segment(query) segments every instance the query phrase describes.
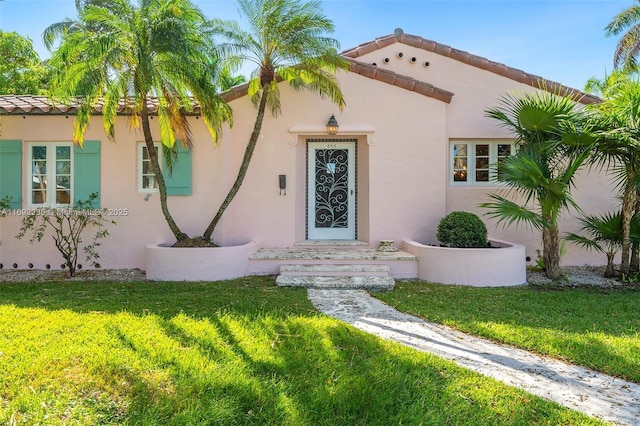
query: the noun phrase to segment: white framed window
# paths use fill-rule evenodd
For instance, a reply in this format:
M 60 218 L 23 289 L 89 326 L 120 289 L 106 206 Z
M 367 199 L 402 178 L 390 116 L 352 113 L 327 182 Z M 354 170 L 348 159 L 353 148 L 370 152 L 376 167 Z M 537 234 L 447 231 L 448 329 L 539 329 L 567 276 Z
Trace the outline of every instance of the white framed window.
M 73 162 L 74 151 L 72 143 L 34 142 L 28 144 L 28 160 L 29 164 L 27 180 L 28 184 L 28 207 L 66 207 L 73 204 Z
M 150 193 L 158 192 L 158 185 L 152 167 L 148 151 L 145 143 L 138 143 L 138 154 L 137 152 L 138 163 L 137 184 L 139 192 Z M 157 154 L 160 152 L 160 143 L 153 143 Z
M 500 184 L 496 180 L 496 165 L 514 153 L 514 145 L 513 141 L 465 140 L 450 141 L 450 183 L 453 185 L 483 185 Z

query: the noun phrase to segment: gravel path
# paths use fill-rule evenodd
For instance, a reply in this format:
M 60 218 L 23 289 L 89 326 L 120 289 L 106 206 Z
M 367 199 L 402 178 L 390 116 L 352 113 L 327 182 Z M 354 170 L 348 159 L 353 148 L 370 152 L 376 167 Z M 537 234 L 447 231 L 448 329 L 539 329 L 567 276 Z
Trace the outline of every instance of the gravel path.
M 614 423 L 624 425 L 640 425 L 640 385 L 618 379 L 580 367 L 505 346 L 458 332 L 447 327 L 426 322 L 416 317 L 401 313 L 371 296 L 365 290 L 322 290 L 308 289 L 308 296 L 316 308 L 328 315 L 351 324 L 360 329 L 388 340 L 396 341 L 419 350 L 453 360 L 462 366 L 565 406 Z

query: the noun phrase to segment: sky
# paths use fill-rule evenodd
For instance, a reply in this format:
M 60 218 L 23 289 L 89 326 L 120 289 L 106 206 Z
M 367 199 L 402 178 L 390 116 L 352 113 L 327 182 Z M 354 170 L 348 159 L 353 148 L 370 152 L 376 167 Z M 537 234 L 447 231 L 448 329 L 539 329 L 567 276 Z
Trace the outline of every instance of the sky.
M 402 28 L 405 33 L 415 35 L 475 54 L 574 88 L 582 89 L 590 77 L 603 78 L 611 69 L 617 37 L 606 37 L 604 28 L 616 14 L 634 4 L 634 0 L 323 0 L 322 5 L 326 15 L 333 21 L 336 29 L 334 36 L 340 43 L 342 51 L 393 33 L 395 28 Z M 42 32 L 49 25 L 67 17 L 74 18 L 76 13 L 74 0 L 0 0 L 0 31 L 13 31 L 30 38 L 42 60 L 50 54 L 42 44 Z M 241 20 L 235 0 L 193 0 L 209 18 Z

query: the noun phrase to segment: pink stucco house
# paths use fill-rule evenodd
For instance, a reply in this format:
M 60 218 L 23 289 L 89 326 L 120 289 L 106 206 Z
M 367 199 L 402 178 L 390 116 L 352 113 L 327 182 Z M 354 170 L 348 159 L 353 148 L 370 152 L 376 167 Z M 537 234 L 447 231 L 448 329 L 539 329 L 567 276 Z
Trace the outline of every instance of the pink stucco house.
M 281 87 L 283 111 L 277 119 L 267 116 L 246 181 L 213 237 L 222 246 L 246 245 L 246 250 L 234 253 L 231 257 L 248 263 L 243 273 L 273 273 L 283 262 L 274 257 L 254 255 L 259 248 L 337 251 L 336 246 L 355 245 L 357 251 L 377 247 L 380 240 L 394 240 L 397 246 L 415 255 L 411 242 L 434 243 L 437 224 L 448 211 L 463 210 L 484 214 L 477 204 L 486 200 L 486 194 L 501 188 L 491 181 L 488 165 L 512 150 L 512 136 L 483 114 L 506 92 L 546 89 L 574 92 L 578 91 L 493 61 L 397 30 L 394 34 L 379 38 L 342 53 L 351 63 L 351 70 L 337 74 L 348 105 L 342 110 L 312 94 Z M 91 123 L 83 150 L 70 144 L 74 109 L 49 104 L 45 98 L 33 96 L 1 96 L 0 101 L 0 196 L 11 195 L 14 209 L 28 209 L 46 205 L 62 205 L 98 190 L 101 206 L 109 208 L 117 222 L 101 250 L 101 264 L 106 268 L 147 268 L 152 261 L 146 246 L 170 242 L 172 237 L 162 217 L 157 194 L 147 171 L 141 134 L 129 131 L 126 116 L 118 118 L 115 142 L 108 139 L 103 131 L 99 109 Z M 235 177 L 256 114 L 244 87 L 239 86 L 226 93 L 233 111 L 235 126 L 225 130 L 220 145 L 215 147 L 197 114 L 189 117 L 195 140 L 193 152 L 181 152 L 177 168 L 169 183 L 170 206 L 179 225 L 191 235 L 201 234 Z M 58 252 L 45 242 L 35 245 L 14 238 L 20 226 L 19 210 L 0 220 L 0 262 L 4 268 L 60 267 Z M 588 214 L 612 210 L 616 203 L 608 176 L 584 171 L 580 178 L 574 197 Z M 491 237 L 523 246 L 519 256 L 533 262 L 541 245 L 540 235 L 525 228 L 504 228 L 485 218 Z M 313 202 L 325 175 L 341 174 L 343 202 Z M 569 245 L 563 260 L 564 265 L 604 264 L 604 257 Z M 425 265 L 414 259 L 411 266 L 391 267 L 391 276 L 430 278 Z M 473 271 L 473 264 L 485 262 L 470 255 L 458 263 L 454 269 Z M 561 224 L 562 231 L 577 231 L 577 219 L 567 214 Z M 326 123 L 333 114 L 340 127 L 336 135 L 328 135 Z M 58 181 L 58 191 L 43 191 L 39 181 Z M 581 104 L 595 103 L 599 99 L 582 93 Z M 67 172 L 56 174 L 55 161 Z M 214 267 L 223 270 L 226 261 Z M 33 165 L 47 164 L 46 170 Z

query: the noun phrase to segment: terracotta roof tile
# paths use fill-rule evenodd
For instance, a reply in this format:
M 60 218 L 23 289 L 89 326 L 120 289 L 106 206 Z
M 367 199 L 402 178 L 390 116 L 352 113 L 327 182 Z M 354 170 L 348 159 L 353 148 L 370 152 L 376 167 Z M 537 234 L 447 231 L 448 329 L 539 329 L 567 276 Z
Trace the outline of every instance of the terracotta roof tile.
M 246 83 L 241 85 L 236 86 L 222 93 L 222 97 L 226 102 L 230 102 L 241 97 L 246 96 L 249 84 Z
M 414 46 L 424 50 L 431 51 L 435 50 L 435 48 L 437 44 L 435 41 L 424 39 L 422 39 L 419 46 Z
M 347 58 L 351 63 L 350 71 L 357 74 L 411 91 L 418 93 L 422 95 L 434 98 L 447 103 L 450 103 L 454 94 L 445 90 L 441 89 L 429 84 L 415 79 L 411 77 L 395 73 L 391 71 L 381 69 L 375 66 Z
M 405 35 L 404 41 L 405 43 L 406 44 L 411 46 L 420 48 L 422 43 L 422 37 L 411 35 Z
M 381 38 L 376 39 L 374 42 L 378 47 L 380 49 L 390 45 L 396 42 L 397 41 L 393 35 L 389 35 Z
M 543 78 L 476 55 L 471 54 L 434 41 L 425 39 L 414 35 L 406 34 L 398 28 L 393 35 L 386 36 L 360 45 L 356 48 L 343 51 L 342 55 L 348 58 L 354 59 L 391 44 L 391 40 L 432 52 L 505 77 L 527 85 L 567 96 L 571 96 L 578 102 L 585 104 L 601 102 L 600 98 Z
M 374 79 L 381 81 L 388 84 L 393 85 L 395 82 L 397 73 L 388 70 L 382 69 L 377 69 L 375 76 L 374 74 Z
M 27 95 L 0 95 L 0 114 L 15 114 L 42 115 L 75 114 L 79 105 L 78 103 L 73 101 L 66 103 L 55 101 L 45 96 Z M 158 107 L 158 102 L 157 98 L 148 98 L 148 106 L 151 113 L 157 113 Z M 94 107 L 93 114 L 101 114 L 104 104 L 103 100 L 99 100 Z M 126 114 L 128 109 L 124 101 L 120 101 L 117 112 L 122 114 Z M 191 114 L 198 114 L 199 109 L 198 104 L 194 102 L 195 108 Z
M 414 79 L 403 76 L 398 75 L 395 80 L 394 85 L 395 85 L 402 88 L 406 90 L 413 91 L 415 87 L 417 81 Z
M 413 78 L 392 72 L 392 71 L 381 69 L 373 65 L 346 58 L 350 63 L 350 71 L 368 78 L 392 85 L 430 97 L 434 98 L 449 104 L 454 94 L 426 83 L 417 80 Z M 230 102 L 246 95 L 248 88 L 248 83 L 246 83 L 229 89 L 221 95 L 225 101 Z
M 376 44 L 370 43 L 358 48 L 358 55 L 360 56 L 365 55 L 369 53 L 379 49 L 379 48 Z

